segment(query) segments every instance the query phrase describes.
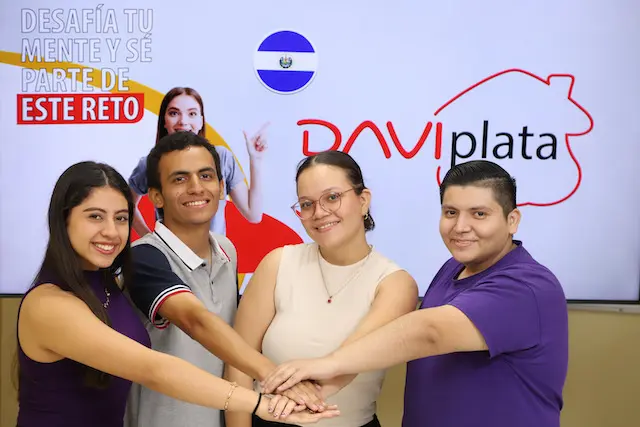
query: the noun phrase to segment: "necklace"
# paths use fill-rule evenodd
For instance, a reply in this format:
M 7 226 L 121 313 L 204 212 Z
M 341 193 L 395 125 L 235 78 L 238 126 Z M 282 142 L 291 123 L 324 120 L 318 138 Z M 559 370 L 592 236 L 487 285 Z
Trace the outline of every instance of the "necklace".
M 104 290 L 106 297 L 106 301 L 102 304 L 105 309 L 106 309 L 109 307 L 110 301 L 110 293 L 107 288 L 104 288 Z
M 335 292 L 331 294 L 327 286 L 324 274 L 321 263 L 321 255 L 318 247 L 318 265 L 320 272 L 323 284 L 328 297 L 327 303 L 331 304 L 334 297 L 338 294 L 357 276 L 361 272 L 368 261 L 372 252 L 373 247 L 369 244 L 369 251 L 367 255 L 362 263 L 354 272 L 342 286 Z

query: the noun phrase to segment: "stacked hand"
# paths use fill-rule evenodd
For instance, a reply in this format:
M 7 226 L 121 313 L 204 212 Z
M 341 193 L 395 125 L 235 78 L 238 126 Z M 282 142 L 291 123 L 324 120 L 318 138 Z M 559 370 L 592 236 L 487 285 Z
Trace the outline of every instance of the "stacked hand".
M 308 376 L 299 380 L 300 376 L 308 375 L 307 372 L 314 372 L 305 370 L 302 365 L 316 363 L 308 361 L 298 361 L 283 364 L 274 370 L 262 384 L 264 394 L 276 393 L 268 400 L 266 417 L 259 414 L 261 418 L 273 421 L 276 417 L 278 422 L 298 424 L 314 423 L 323 418 L 329 418 L 339 415 L 336 405 L 329 405 L 324 402 L 323 395 L 333 394 L 336 390 L 329 386 L 324 387 L 309 381 L 304 381 Z M 277 384 L 269 388 L 264 388 L 269 384 Z M 290 372 L 294 372 L 293 375 L 285 376 Z
M 260 417 L 266 420 L 296 424 L 316 423 L 319 419 L 333 417 L 339 415 L 336 405 L 328 405 L 323 402 L 317 386 L 308 382 L 302 382 L 280 394 L 276 394 L 265 397 L 266 405 L 266 414 L 258 413 Z
M 314 412 L 322 412 L 327 406 L 323 399 L 320 386 L 308 381 L 303 381 L 288 389 L 280 393 L 278 393 L 296 402 L 301 407 L 297 409 L 309 409 Z
M 323 412 L 315 412 L 303 405 L 299 405 L 294 401 L 282 395 L 274 395 L 263 398 L 257 413 L 259 417 L 267 421 L 273 421 L 281 423 L 294 424 L 306 424 L 315 423 L 324 418 L 331 418 L 340 415 L 340 413 L 335 405 L 331 405 L 325 406 Z
M 307 380 L 327 380 L 335 377 L 338 375 L 336 366 L 330 358 L 318 358 L 314 359 L 299 360 L 283 363 L 274 370 L 261 382 L 262 388 L 265 393 L 283 393 L 302 381 Z

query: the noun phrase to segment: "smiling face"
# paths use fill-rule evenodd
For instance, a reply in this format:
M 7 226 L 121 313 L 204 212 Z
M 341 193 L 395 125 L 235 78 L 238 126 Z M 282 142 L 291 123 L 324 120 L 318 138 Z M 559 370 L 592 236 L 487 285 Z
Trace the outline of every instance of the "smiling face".
M 338 167 L 321 164 L 316 164 L 303 171 L 298 178 L 297 185 L 299 209 L 303 214 L 301 221 L 308 235 L 322 247 L 328 249 L 342 246 L 356 238 L 364 236 L 364 229 L 363 216 L 368 212 L 371 196 L 369 190 L 365 189 L 359 196 L 344 170 Z M 321 198 L 325 207 L 323 208 L 320 203 Z
M 442 209 L 440 223 L 440 232 L 442 239 L 454 258 L 459 262 L 465 265 L 468 275 L 478 273 L 494 264 L 512 249 L 512 238 L 517 230 L 520 219 L 519 209 L 515 209 L 506 216 L 501 206 L 496 200 L 492 189 L 488 187 L 470 185 L 464 186 L 452 185 L 446 189 L 443 196 Z
M 188 131 L 198 134 L 204 126 L 204 121 L 201 106 L 195 98 L 189 95 L 184 94 L 177 96 L 171 100 L 167 107 L 164 117 L 164 126 L 168 134 L 172 134 L 179 131 Z
M 129 237 L 129 217 L 127 200 L 120 192 L 108 186 L 93 189 L 82 203 L 71 209 L 67 221 L 67 231 L 71 245 L 75 251 L 82 259 L 83 268 L 87 270 L 93 270 L 110 267 L 126 245 Z
M 200 146 L 190 146 L 183 150 L 173 151 L 162 155 L 158 167 L 162 189 L 149 188 L 149 196 L 156 208 L 163 208 L 165 224 L 203 225 L 209 223 L 217 212 L 219 201 L 222 196 L 222 181 L 218 181 L 214 158 L 208 150 Z

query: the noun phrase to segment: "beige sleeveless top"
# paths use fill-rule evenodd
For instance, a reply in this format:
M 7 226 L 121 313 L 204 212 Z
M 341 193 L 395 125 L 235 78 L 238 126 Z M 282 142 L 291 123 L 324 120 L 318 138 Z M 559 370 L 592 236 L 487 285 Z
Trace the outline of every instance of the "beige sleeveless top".
M 373 249 L 367 258 L 348 266 L 338 266 L 330 264 L 321 257 L 316 243 L 284 246 L 274 294 L 276 314 L 265 334 L 262 345 L 262 353 L 277 364 L 294 359 L 322 357 L 338 348 L 355 330 L 370 309 L 378 284 L 388 275 L 400 269 L 397 265 Z M 376 401 L 382 386 L 385 370 L 359 374 L 350 384 L 328 399 L 329 403 L 339 405 L 340 417 L 318 421 L 319 426 L 359 427 L 371 421 L 376 411 Z M 329 295 L 333 295 L 332 302 L 328 303 Z

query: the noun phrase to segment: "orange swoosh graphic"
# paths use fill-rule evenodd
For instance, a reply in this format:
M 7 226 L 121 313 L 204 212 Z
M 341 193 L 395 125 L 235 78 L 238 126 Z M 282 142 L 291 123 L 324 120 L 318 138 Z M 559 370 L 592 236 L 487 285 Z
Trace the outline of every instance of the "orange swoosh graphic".
M 48 73 L 52 73 L 54 69 L 62 69 L 66 71 L 70 69 L 90 69 L 89 75 L 92 79 L 88 84 L 98 88 L 102 88 L 102 74 L 100 70 L 95 68 L 69 62 L 22 62 L 20 53 L 5 51 L 0 51 L 0 63 L 10 65 L 37 70 L 38 69 L 45 69 Z M 144 108 L 154 114 L 158 115 L 160 107 L 164 94 L 147 86 L 133 80 L 128 80 L 125 85 L 130 90 L 126 91 L 112 90 L 109 93 L 140 93 L 144 94 Z M 207 139 L 214 145 L 220 145 L 229 149 L 235 157 L 233 151 L 219 134 L 209 124 L 205 123 Z M 242 284 L 245 274 L 238 275 L 238 283 Z M 81 82 L 82 73 L 76 73 L 76 80 Z M 247 182 L 246 177 L 241 165 L 236 158 L 238 165 L 245 176 L 245 182 Z M 116 88 L 120 85 L 116 76 L 116 83 L 114 87 Z
M 93 80 L 87 83 L 99 89 L 102 88 L 102 75 L 101 70 L 95 68 L 69 62 L 22 62 L 20 53 L 5 51 L 0 51 L 0 63 L 10 65 L 31 69 L 45 69 L 48 73 L 52 73 L 54 69 L 62 69 L 66 71 L 70 69 L 90 69 L 89 74 Z M 154 114 L 158 115 L 160 107 L 164 94 L 141 83 L 131 80 L 127 80 L 125 86 L 130 90 L 126 91 L 120 91 L 116 89 L 107 91 L 111 93 L 144 93 L 144 109 Z M 221 145 L 233 152 L 221 136 L 207 123 L 205 123 L 207 139 L 214 145 Z M 76 81 L 81 82 L 82 73 L 76 73 Z M 117 89 L 119 83 L 117 77 L 115 86 Z M 242 165 L 238 164 L 242 171 Z

